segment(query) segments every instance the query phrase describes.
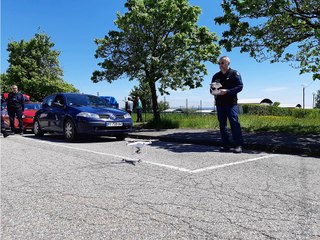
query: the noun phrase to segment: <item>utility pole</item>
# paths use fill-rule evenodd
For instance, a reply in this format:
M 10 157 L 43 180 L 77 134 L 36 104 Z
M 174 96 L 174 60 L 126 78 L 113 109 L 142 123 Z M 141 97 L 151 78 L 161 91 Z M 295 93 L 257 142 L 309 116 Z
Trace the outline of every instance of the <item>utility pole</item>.
M 303 84 L 301 85 L 303 89 L 303 109 L 305 109 L 305 88 L 309 87 L 314 81 L 311 82 L 307 85 Z
M 315 107 L 315 99 L 316 93 L 314 93 L 316 92 L 312 93 L 313 97 L 313 105 L 312 105 L 314 109 Z
M 304 85 L 302 85 L 303 91 L 303 109 L 305 109 L 305 90 L 306 86 Z
M 186 99 L 186 112 L 188 112 L 188 99 Z

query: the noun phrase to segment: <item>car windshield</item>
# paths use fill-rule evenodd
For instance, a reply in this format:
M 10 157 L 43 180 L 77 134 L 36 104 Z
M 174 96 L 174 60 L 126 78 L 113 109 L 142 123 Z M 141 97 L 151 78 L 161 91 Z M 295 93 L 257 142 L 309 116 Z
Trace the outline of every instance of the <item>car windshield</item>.
M 39 103 L 25 103 L 24 105 L 24 109 L 27 110 L 39 110 L 41 106 L 41 104 Z
M 67 101 L 69 106 L 87 106 L 104 107 L 108 107 L 107 102 L 102 99 L 98 97 L 91 95 L 84 95 L 69 94 L 71 95 L 67 95 Z

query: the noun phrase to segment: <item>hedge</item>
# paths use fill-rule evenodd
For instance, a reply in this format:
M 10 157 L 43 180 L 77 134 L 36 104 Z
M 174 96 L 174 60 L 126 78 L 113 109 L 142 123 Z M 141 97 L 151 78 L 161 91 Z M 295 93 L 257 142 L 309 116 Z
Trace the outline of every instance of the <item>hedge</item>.
M 242 106 L 242 108 L 243 114 L 269 116 L 267 115 L 276 116 L 292 116 L 297 118 L 312 117 L 320 117 L 320 109 L 310 109 L 290 108 L 283 108 L 275 106 L 262 105 L 252 104 L 245 104 L 240 106 Z

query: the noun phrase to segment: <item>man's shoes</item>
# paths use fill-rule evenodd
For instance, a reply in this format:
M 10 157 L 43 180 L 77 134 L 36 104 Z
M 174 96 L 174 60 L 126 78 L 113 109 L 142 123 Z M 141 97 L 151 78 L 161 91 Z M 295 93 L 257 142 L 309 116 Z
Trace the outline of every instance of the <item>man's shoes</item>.
M 242 147 L 241 146 L 237 146 L 236 148 L 235 146 L 233 153 L 242 153 Z
M 23 135 L 24 135 L 24 132 L 22 131 L 18 134 Z
M 229 152 L 230 150 L 230 148 L 225 146 L 221 147 L 220 147 L 219 151 L 222 152 Z
M 9 134 L 4 130 L 2 130 L 3 137 L 5 138 L 9 136 Z

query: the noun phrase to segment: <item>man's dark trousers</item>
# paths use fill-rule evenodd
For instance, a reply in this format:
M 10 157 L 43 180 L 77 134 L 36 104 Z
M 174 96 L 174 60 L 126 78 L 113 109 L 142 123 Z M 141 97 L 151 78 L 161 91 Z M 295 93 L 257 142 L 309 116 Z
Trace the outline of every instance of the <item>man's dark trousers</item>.
M 11 130 L 14 132 L 15 131 L 14 122 L 16 116 L 19 122 L 19 127 L 20 131 L 23 131 L 23 119 L 22 121 L 23 112 L 21 108 L 10 108 L 9 110 L 8 108 L 8 113 L 9 117 Z
M 242 132 L 241 129 L 238 118 L 238 107 L 237 105 L 234 105 L 230 106 L 217 106 L 217 115 L 218 117 L 220 130 L 223 146 L 227 147 L 230 146 L 228 130 L 227 132 L 227 118 L 229 121 L 230 125 L 233 139 L 235 146 L 242 146 L 243 144 Z

